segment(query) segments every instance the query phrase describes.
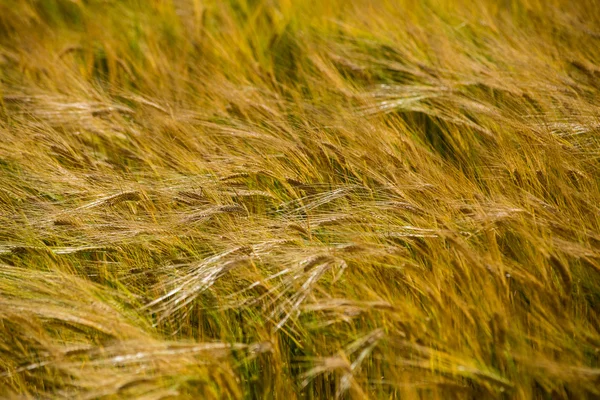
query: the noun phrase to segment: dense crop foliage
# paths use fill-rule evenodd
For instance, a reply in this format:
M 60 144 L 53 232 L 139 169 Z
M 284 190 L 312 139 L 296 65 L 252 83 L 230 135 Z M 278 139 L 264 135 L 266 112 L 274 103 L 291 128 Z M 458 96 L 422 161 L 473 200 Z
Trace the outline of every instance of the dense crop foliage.
M 109 399 L 226 398 L 519 399 L 592 398 L 600 395 L 600 10 L 596 0 L 60 0 L 0 0 L 0 397 Z

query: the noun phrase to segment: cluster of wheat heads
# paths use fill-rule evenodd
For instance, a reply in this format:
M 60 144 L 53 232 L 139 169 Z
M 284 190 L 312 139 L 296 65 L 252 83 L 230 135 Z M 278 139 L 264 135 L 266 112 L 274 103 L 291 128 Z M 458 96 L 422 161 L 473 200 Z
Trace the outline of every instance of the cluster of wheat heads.
M 189 398 L 524 399 L 600 397 L 600 9 L 595 0 L 423 0 L 0 0 L 0 398 Z

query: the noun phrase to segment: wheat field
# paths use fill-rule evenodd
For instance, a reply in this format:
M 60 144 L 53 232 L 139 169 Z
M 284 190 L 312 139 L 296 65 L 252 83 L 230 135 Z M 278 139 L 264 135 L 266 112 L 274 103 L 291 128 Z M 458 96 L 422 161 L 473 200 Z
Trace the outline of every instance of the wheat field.
M 593 0 L 0 0 L 0 399 L 582 399 L 600 398 L 600 6 Z

